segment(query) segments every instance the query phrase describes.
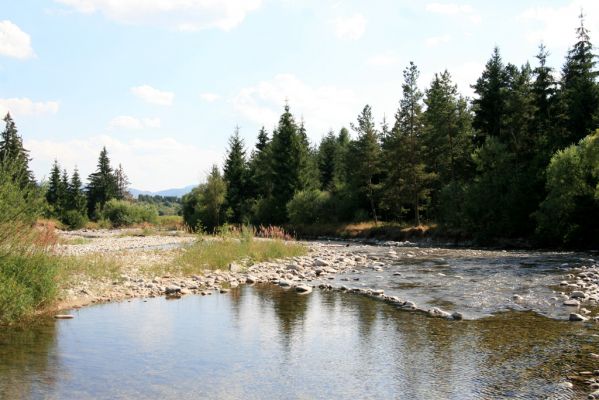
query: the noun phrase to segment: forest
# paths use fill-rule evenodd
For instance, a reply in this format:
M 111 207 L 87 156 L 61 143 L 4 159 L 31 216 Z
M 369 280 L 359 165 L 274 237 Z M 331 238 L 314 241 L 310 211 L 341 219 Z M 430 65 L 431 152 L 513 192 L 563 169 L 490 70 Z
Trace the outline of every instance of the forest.
M 590 247 L 599 245 L 599 90 L 597 62 L 589 34 L 581 17 L 575 40 L 560 71 L 547 65 L 549 51 L 541 44 L 535 62 L 518 66 L 503 60 L 499 48 L 494 49 L 480 77 L 473 83 L 473 99 L 460 95 L 449 71 L 437 73 L 425 90 L 421 90 L 418 67 L 412 62 L 403 71 L 404 81 L 397 111 L 392 121 L 375 121 L 372 108 L 366 104 L 350 127 L 328 132 L 317 145 L 310 143 L 304 123 L 293 116 L 290 105 L 286 103 L 277 125 L 270 133 L 262 127 L 254 147 L 248 150 L 237 128 L 230 138 L 223 169 L 213 166 L 206 181 L 181 199 L 183 217 L 188 227 L 212 232 L 223 224 L 279 225 L 288 227 L 362 221 L 395 222 L 408 226 L 435 225 L 444 235 L 471 238 L 487 244 L 503 238 L 523 239 L 542 246 Z M 77 170 L 70 175 L 55 161 L 47 182 L 37 183 L 28 167 L 29 156 L 10 114 L 0 143 L 0 164 L 30 197 L 32 190 L 44 199 L 40 214 L 59 219 L 72 228 L 82 227 L 89 220 L 110 220 L 116 226 L 151 220 L 157 215 L 155 203 L 168 202 L 171 214 L 178 213 L 174 199 L 131 199 L 127 192 L 128 180 L 122 167 L 112 168 L 105 147 L 100 154 L 96 170 L 84 186 Z

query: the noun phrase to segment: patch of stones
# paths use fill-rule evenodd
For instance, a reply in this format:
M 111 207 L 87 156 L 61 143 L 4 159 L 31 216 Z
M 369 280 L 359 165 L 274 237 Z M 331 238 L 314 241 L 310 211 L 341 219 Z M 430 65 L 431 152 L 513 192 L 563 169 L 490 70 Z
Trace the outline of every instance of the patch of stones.
M 599 305 L 599 265 L 593 264 L 589 266 L 582 266 L 577 273 L 567 275 L 568 280 L 560 281 L 560 285 L 564 290 L 559 293 L 553 300 L 562 300 L 562 306 L 572 309 L 568 320 L 577 322 L 594 321 L 599 321 L 599 315 L 590 315 L 593 313 L 586 307 Z M 590 262 L 596 262 L 593 260 L 587 260 Z

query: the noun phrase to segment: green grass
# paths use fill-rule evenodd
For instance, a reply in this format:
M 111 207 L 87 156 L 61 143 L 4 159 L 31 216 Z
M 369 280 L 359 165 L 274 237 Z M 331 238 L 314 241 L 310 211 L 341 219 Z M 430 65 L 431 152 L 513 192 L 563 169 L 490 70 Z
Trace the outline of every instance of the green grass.
M 59 260 L 40 251 L 25 251 L 20 254 L 10 253 L 0 256 L 0 325 L 10 324 L 33 316 L 36 311 L 52 303 L 55 299 L 58 292 L 57 277 L 59 270 Z
M 216 238 L 202 239 L 191 246 L 182 251 L 172 264 L 165 266 L 160 266 L 161 270 L 165 272 L 176 273 L 185 275 L 198 274 L 206 270 L 228 269 L 230 263 L 236 262 L 246 265 L 248 264 L 284 258 L 304 255 L 308 252 L 306 246 L 293 242 L 287 242 L 280 240 L 274 240 L 258 239 L 244 240 Z
M 59 240 L 59 243 L 65 245 L 83 245 L 91 243 L 92 241 L 91 239 L 82 237 L 77 237 L 73 238 L 68 238 Z
M 122 265 L 115 258 L 107 256 L 103 254 L 90 254 L 82 256 L 62 256 L 58 258 L 59 264 L 57 278 L 61 287 L 66 287 L 74 285 L 83 280 L 94 280 L 109 279 L 114 280 L 119 279 L 122 268 Z

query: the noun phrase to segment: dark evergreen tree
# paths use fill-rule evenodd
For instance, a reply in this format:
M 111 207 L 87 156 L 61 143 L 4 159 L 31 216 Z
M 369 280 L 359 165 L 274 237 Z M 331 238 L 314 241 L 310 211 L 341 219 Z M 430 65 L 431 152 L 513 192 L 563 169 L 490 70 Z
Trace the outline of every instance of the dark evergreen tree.
M 88 202 L 88 212 L 91 218 L 96 218 L 106 202 L 118 196 L 118 187 L 110 162 L 106 148 L 104 147 L 101 152 L 99 157 L 96 171 L 89 176 L 88 181 L 88 185 L 86 189 Z
M 331 190 L 335 188 L 336 165 L 338 158 L 338 148 L 339 146 L 337 138 L 332 129 L 321 141 L 318 152 L 318 160 L 321 186 L 321 190 Z
M 270 139 L 264 127 L 262 127 L 259 133 L 257 142 L 254 150 L 252 153 L 249 163 L 248 195 L 254 199 L 269 198 L 272 192 L 272 175 L 270 155 Z
M 286 205 L 292 199 L 295 192 L 303 189 L 302 172 L 302 157 L 303 149 L 302 138 L 299 133 L 299 129 L 290 110 L 288 105 L 285 105 L 284 112 L 281 116 L 277 128 L 273 133 L 271 153 L 272 187 L 273 204 L 272 219 L 272 223 L 284 223 L 287 219 L 287 212 Z
M 116 185 L 116 198 L 120 200 L 126 199 L 130 199 L 132 197 L 128 190 L 129 185 L 130 183 L 126 174 L 121 164 L 119 164 L 118 168 L 114 172 L 114 178 Z
M 477 96 L 472 101 L 473 109 L 475 113 L 473 123 L 475 130 L 475 143 L 479 146 L 483 144 L 487 136 L 500 137 L 503 126 L 502 118 L 504 114 L 505 104 L 505 95 L 507 87 L 505 69 L 498 47 L 495 47 L 493 54 L 487 63 L 482 75 L 477 81 L 473 88 Z
M 472 163 L 471 159 L 472 145 L 472 130 L 471 126 L 472 118 L 467 104 L 467 100 L 458 94 L 457 86 L 452 82 L 451 76 L 447 70 L 440 74 L 435 74 L 434 78 L 424 100 L 426 110 L 423 115 L 423 159 L 427 166 L 427 171 L 433 173 L 435 178 L 431 183 L 432 216 L 438 217 L 441 188 L 451 184 L 463 184 L 472 174 Z M 453 205 L 459 207 L 459 203 Z
M 70 182 L 68 186 L 68 209 L 76 211 L 80 215 L 86 215 L 87 209 L 87 202 L 85 194 L 83 190 L 82 184 L 79 173 L 77 168 L 75 168 L 71 177 Z
M 595 130 L 598 126 L 599 92 L 597 84 L 596 56 L 593 51 L 593 47 L 590 40 L 589 31 L 584 24 L 584 16 L 580 14 L 580 24 L 576 31 L 577 41 L 568 53 L 562 72 L 562 78 L 560 84 L 560 96 L 563 110 L 562 119 L 565 130 L 561 145 L 562 148 L 575 143 Z
M 353 190 L 357 195 L 360 207 L 369 210 L 370 215 L 377 224 L 378 218 L 377 210 L 378 206 L 378 193 L 380 189 L 381 153 L 379 135 L 376 129 L 371 107 L 366 105 L 357 119 L 357 124 L 351 124 L 352 128 L 357 134 L 357 139 L 350 144 L 349 157 L 352 161 L 352 168 L 350 168 L 350 178 Z
M 236 127 L 234 133 L 229 140 L 229 146 L 224 167 L 224 179 L 227 185 L 226 206 L 228 208 L 229 220 L 236 224 L 243 223 L 247 215 L 248 194 L 247 190 L 248 168 L 245 156 L 245 150 L 243 141 L 239 135 L 239 127 Z
M 50 174 L 48 184 L 48 188 L 46 194 L 46 199 L 49 205 L 55 210 L 58 206 L 60 195 L 61 176 L 60 167 L 57 160 L 55 158 Z
M 417 83 L 419 72 L 415 64 L 411 62 L 404 72 L 403 96 L 401 100 L 394 127 L 386 142 L 385 151 L 385 159 L 389 167 L 387 170 L 388 174 L 385 183 L 385 203 L 391 209 L 395 216 L 401 216 L 401 207 L 404 203 L 409 204 L 413 211 L 415 224 L 420 225 L 420 210 L 426 202 L 430 191 L 429 184 L 433 174 L 426 171 L 423 156 L 422 136 L 423 132 L 422 93 L 418 88 Z
M 28 151 L 24 148 L 22 139 L 11 116 L 8 112 L 4 118 L 5 124 L 5 129 L 2 133 L 0 143 L 0 168 L 10 168 L 12 172 L 14 181 L 19 183 L 20 187 L 23 188 L 35 183 L 33 175 L 29 168 L 29 162 L 30 160 Z

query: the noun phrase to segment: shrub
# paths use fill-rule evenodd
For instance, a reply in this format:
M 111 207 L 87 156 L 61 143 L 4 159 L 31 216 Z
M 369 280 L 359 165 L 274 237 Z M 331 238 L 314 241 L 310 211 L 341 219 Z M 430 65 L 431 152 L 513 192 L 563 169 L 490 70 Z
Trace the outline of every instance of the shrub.
M 287 205 L 287 210 L 290 222 L 293 225 L 323 223 L 331 220 L 333 214 L 333 210 L 331 206 L 330 193 L 317 190 L 298 191 Z
M 156 223 L 158 215 L 156 209 L 151 206 L 132 203 L 124 200 L 117 200 L 113 199 L 106 203 L 102 211 L 102 217 L 109 220 L 114 227 L 119 227 L 128 226 L 145 222 Z
M 75 210 L 66 211 L 61 219 L 61 222 L 66 225 L 70 229 L 81 229 L 86 225 L 88 221 L 87 216 Z

